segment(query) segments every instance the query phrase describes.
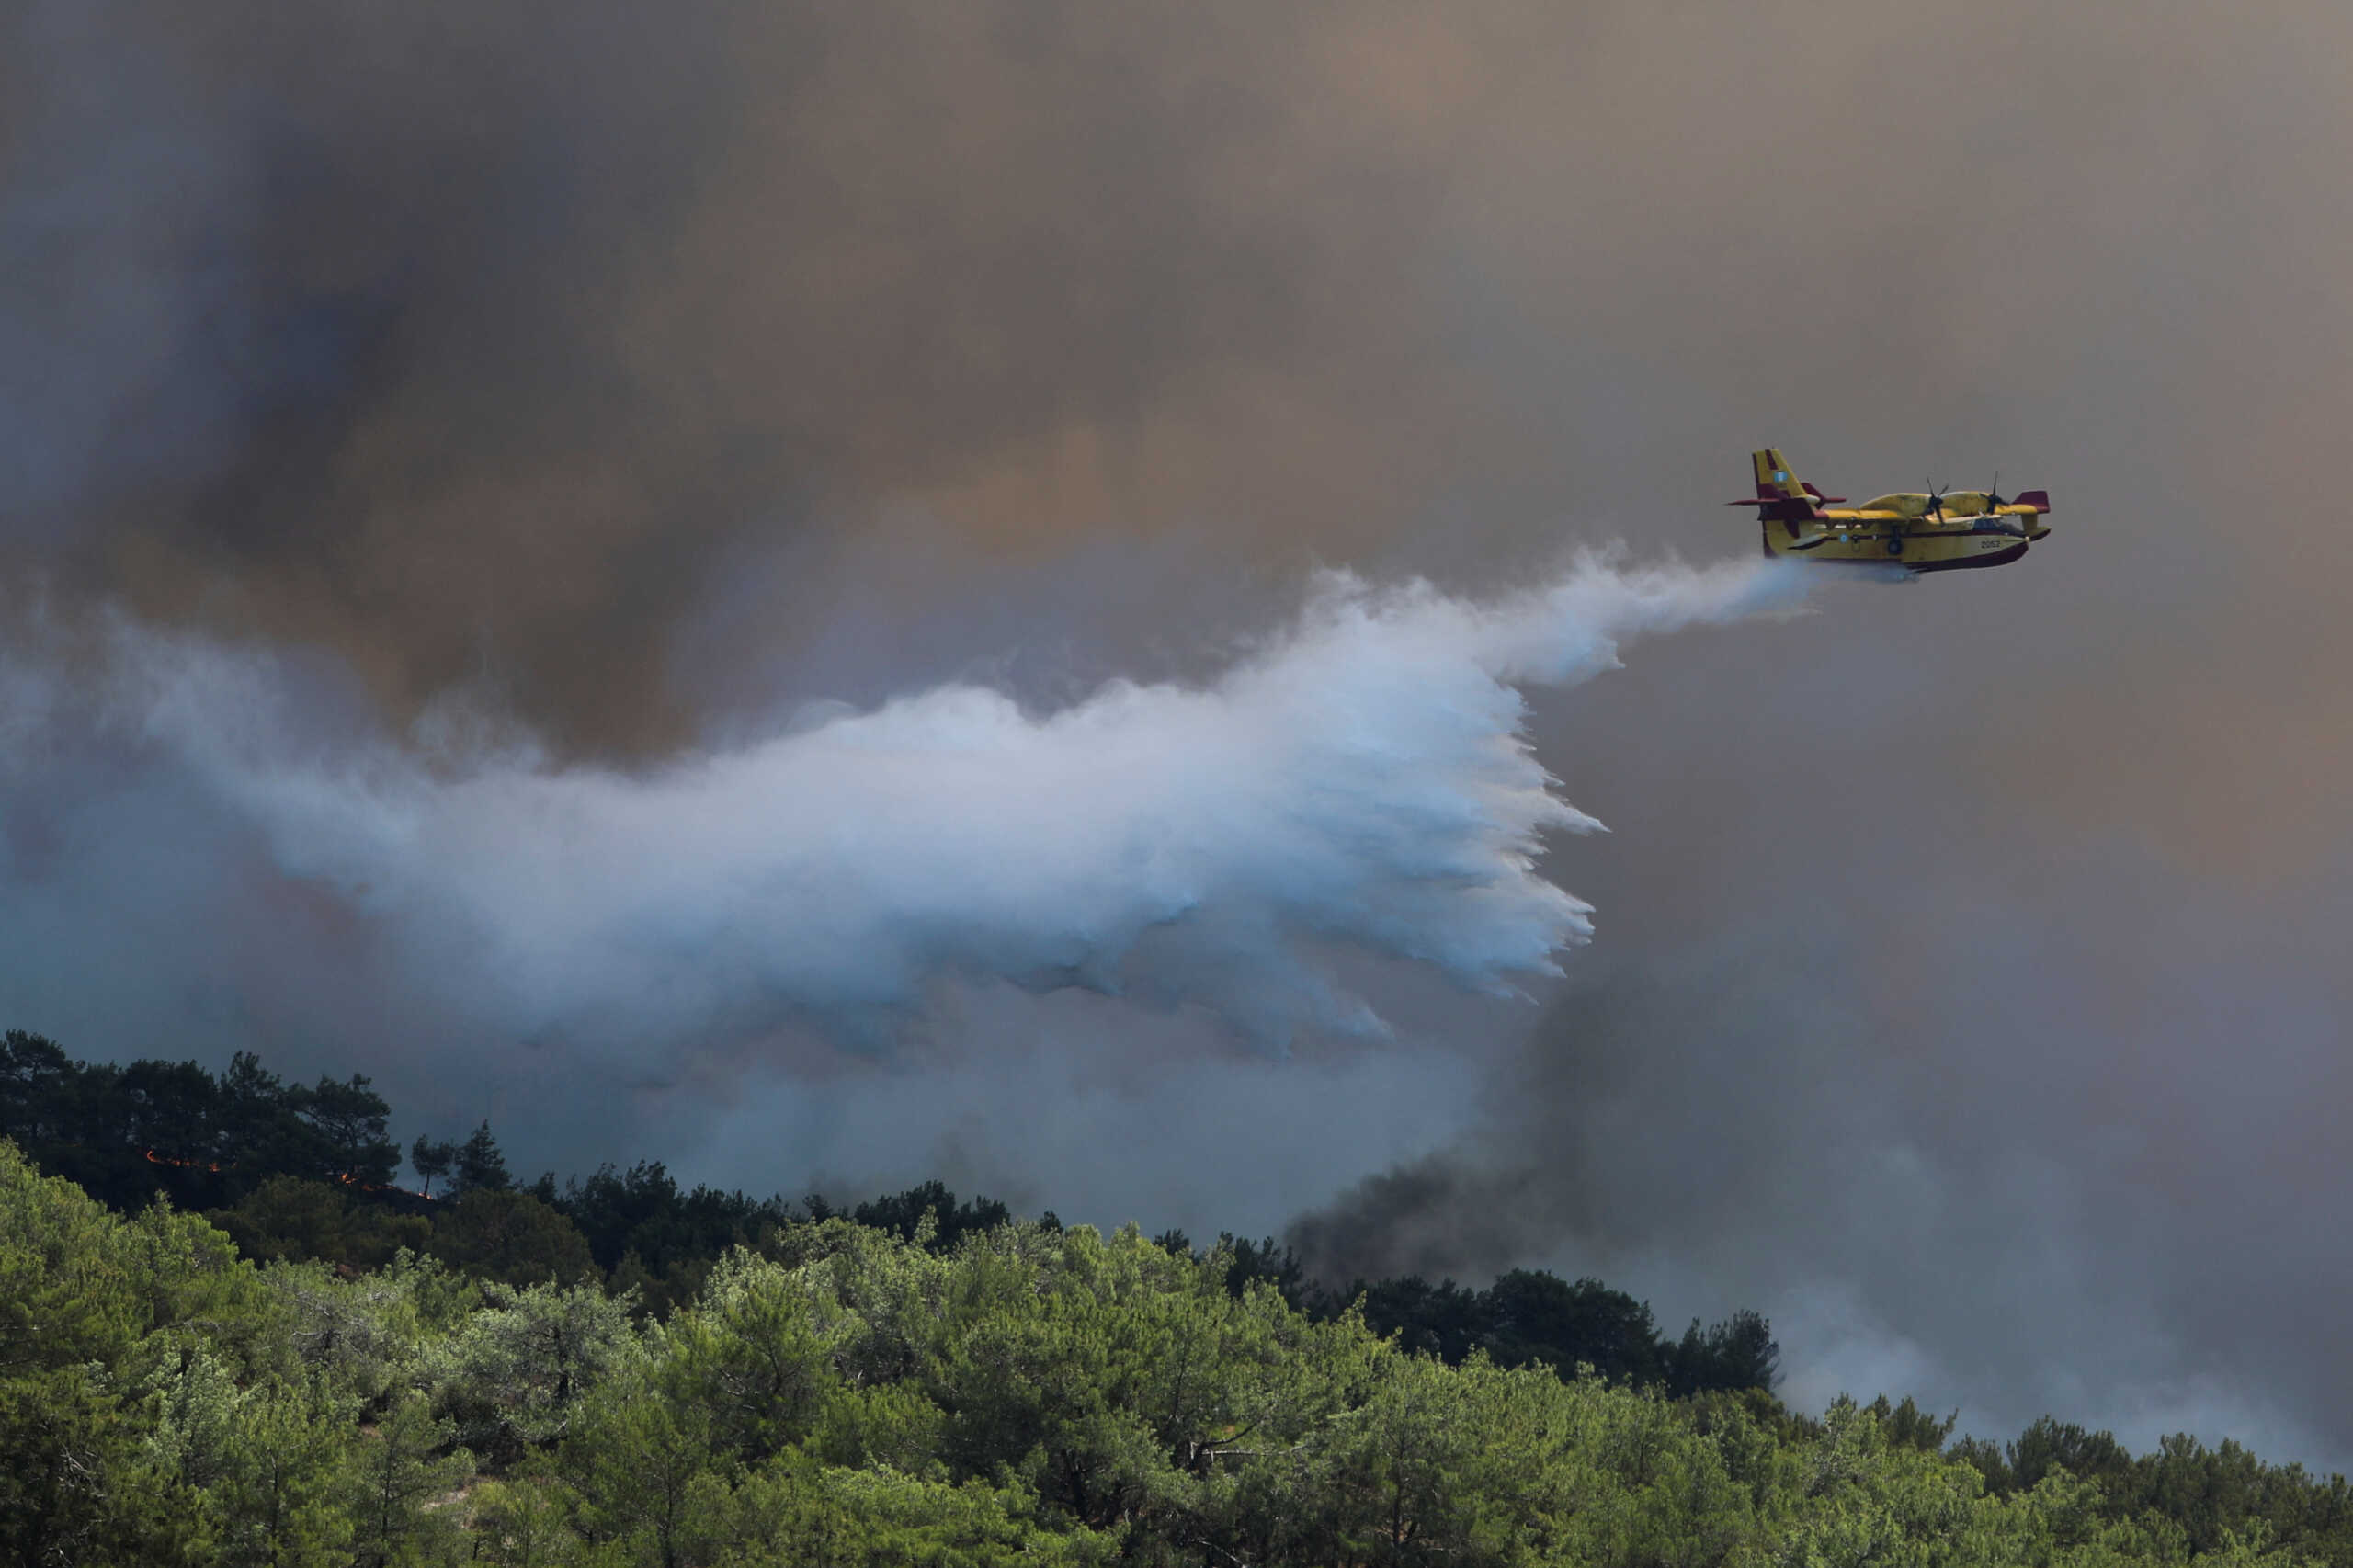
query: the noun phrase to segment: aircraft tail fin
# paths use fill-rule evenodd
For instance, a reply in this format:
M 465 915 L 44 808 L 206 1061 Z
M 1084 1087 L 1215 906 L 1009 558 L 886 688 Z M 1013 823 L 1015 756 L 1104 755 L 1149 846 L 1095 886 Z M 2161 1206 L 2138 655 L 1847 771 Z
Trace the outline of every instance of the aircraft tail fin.
M 1753 452 L 1752 460 L 1755 473 L 1756 494 L 1759 499 L 1805 499 L 1811 488 L 1796 478 L 1782 453 L 1778 449 L 1768 449 Z
M 1784 553 L 1799 540 L 1803 524 L 1820 519 L 1819 506 L 1833 499 L 1798 478 L 1779 449 L 1764 449 L 1752 453 L 1756 496 L 1726 504 L 1757 506 L 1764 551 L 1768 557 Z

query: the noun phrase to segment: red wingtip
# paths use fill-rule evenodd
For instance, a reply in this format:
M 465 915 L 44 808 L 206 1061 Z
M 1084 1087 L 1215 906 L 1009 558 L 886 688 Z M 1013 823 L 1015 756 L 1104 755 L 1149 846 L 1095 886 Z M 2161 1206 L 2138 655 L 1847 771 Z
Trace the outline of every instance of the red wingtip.
M 2047 492 L 2040 490 L 2022 492 L 2013 499 L 2013 505 L 2032 506 L 2038 514 L 2048 514 L 2052 508 Z

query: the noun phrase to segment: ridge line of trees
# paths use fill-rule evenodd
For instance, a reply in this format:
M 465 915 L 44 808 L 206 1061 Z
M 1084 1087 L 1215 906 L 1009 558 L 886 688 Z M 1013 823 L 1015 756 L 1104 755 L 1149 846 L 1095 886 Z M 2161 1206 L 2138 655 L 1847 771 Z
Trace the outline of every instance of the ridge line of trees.
M 77 1062 L 52 1040 L 14 1029 L 0 1037 L 0 1130 L 46 1171 L 67 1177 L 119 1212 L 137 1212 L 160 1192 L 178 1207 L 205 1210 L 255 1261 L 320 1261 L 355 1271 L 385 1267 L 403 1248 L 435 1256 L 473 1278 L 514 1286 L 598 1280 L 657 1318 L 693 1298 L 727 1251 L 838 1217 L 943 1254 L 1016 1218 L 1001 1201 L 960 1198 L 938 1180 L 841 1209 L 818 1193 L 793 1201 L 678 1184 L 659 1162 L 601 1165 L 589 1176 L 517 1184 L 486 1119 L 460 1142 L 419 1134 L 408 1151 L 421 1190 L 395 1187 L 400 1145 L 389 1135 L 391 1108 L 364 1075 L 290 1085 L 242 1051 L 217 1078 L 197 1063 L 137 1061 L 125 1067 Z M 1679 1341 L 1662 1335 L 1649 1306 L 1591 1278 L 1569 1282 L 1543 1271 L 1512 1270 L 1483 1290 L 1414 1278 L 1354 1281 L 1334 1290 L 1308 1278 L 1290 1248 L 1222 1233 L 1218 1243 L 1234 1295 L 1263 1279 L 1308 1318 L 1329 1323 L 1355 1306 L 1373 1330 L 1456 1366 L 1478 1351 L 1500 1366 L 1591 1367 L 1605 1377 L 1683 1396 L 1717 1389 L 1773 1388 L 1779 1350 L 1763 1316 L 1747 1309 L 1706 1328 L 1695 1318 Z M 1172 1255 L 1203 1257 L 1180 1231 L 1155 1238 Z
M 657 1164 L 517 1187 L 485 1124 L 463 1143 L 426 1143 L 446 1202 L 359 1180 L 349 1153 L 391 1147 L 365 1079 L 288 1086 L 244 1058 L 226 1075 L 86 1067 L 35 1036 L 0 1040 L 0 1563 L 302 1568 L 453 1568 L 460 1562 L 604 1568 L 1086 1564 L 1674 1568 L 2021 1563 L 2045 1568 L 2353 1568 L 2353 1500 L 2345 1482 L 2177 1435 L 2137 1457 L 2109 1435 L 2044 1417 L 2008 1443 L 1952 1436 L 1956 1419 L 1884 1398 L 1796 1414 L 1773 1395 L 1770 1329 L 1752 1313 L 1667 1341 L 1643 1305 L 1598 1283 L 1517 1270 L 1483 1290 L 1404 1279 L 1323 1291 L 1278 1244 L 1029 1221 L 934 1183 L 850 1208 L 680 1188 Z M 20 1136 L 42 1154 L 164 1196 L 110 1206 L 28 1159 Z M 211 1108 L 165 1155 L 142 1136 L 170 1120 L 173 1085 Z M 175 1206 L 170 1183 L 222 1184 L 209 1215 Z M 58 1135 L 111 1126 L 113 1142 L 81 1146 Z
M 1697 1568 L 2034 1565 L 2038 1568 L 2293 1568 L 2353 1564 L 2353 1504 L 2345 1484 L 2180 1437 L 2136 1459 L 2108 1436 L 2043 1420 L 2008 1445 L 1950 1441 L 1952 1423 L 1913 1403 L 1837 1402 L 1818 1419 L 1788 1411 L 1764 1389 L 1680 1397 L 1542 1363 L 1507 1369 L 1476 1346 L 1457 1366 L 1374 1333 L 1356 1307 L 1318 1321 L 1261 1277 L 1233 1289 L 1234 1247 L 1176 1248 L 1140 1234 L 1010 1220 L 939 1250 L 931 1213 L 906 1237 L 835 1214 L 730 1250 L 690 1301 L 656 1321 L 595 1282 L 489 1282 L 404 1249 L 374 1270 L 242 1258 L 226 1233 L 164 1203 L 119 1216 L 0 1141 L 0 1562 L 103 1568 L 458 1568 L 1029 1567 L 1043 1564 Z

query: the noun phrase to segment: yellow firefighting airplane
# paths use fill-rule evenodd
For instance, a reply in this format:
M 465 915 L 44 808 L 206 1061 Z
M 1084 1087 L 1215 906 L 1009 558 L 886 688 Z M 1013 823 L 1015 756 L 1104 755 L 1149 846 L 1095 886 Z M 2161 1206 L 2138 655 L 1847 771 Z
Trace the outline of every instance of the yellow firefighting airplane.
M 1765 555 L 1770 558 L 1897 565 L 1913 574 L 2000 566 L 2018 560 L 2051 529 L 2040 519 L 2051 511 L 2047 493 L 2030 490 L 2006 501 L 1995 491 L 1909 493 L 1881 495 L 1854 509 L 1796 479 L 1780 451 L 1769 449 L 1753 453 L 1756 495 L 1726 505 L 1758 506 Z

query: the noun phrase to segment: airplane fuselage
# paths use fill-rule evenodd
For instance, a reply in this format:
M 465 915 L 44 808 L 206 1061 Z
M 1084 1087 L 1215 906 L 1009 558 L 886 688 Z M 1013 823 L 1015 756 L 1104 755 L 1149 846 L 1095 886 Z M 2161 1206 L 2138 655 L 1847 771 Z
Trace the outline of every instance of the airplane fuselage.
M 2010 519 L 1985 515 L 1978 517 L 1949 517 L 1924 532 L 1918 523 L 1901 530 L 1877 525 L 1799 524 L 1793 531 L 1779 524 L 1766 525 L 1765 553 L 1769 557 L 1790 556 L 1809 562 L 1900 566 L 1914 573 L 1986 568 L 2010 563 L 2025 556 L 2029 544 Z

